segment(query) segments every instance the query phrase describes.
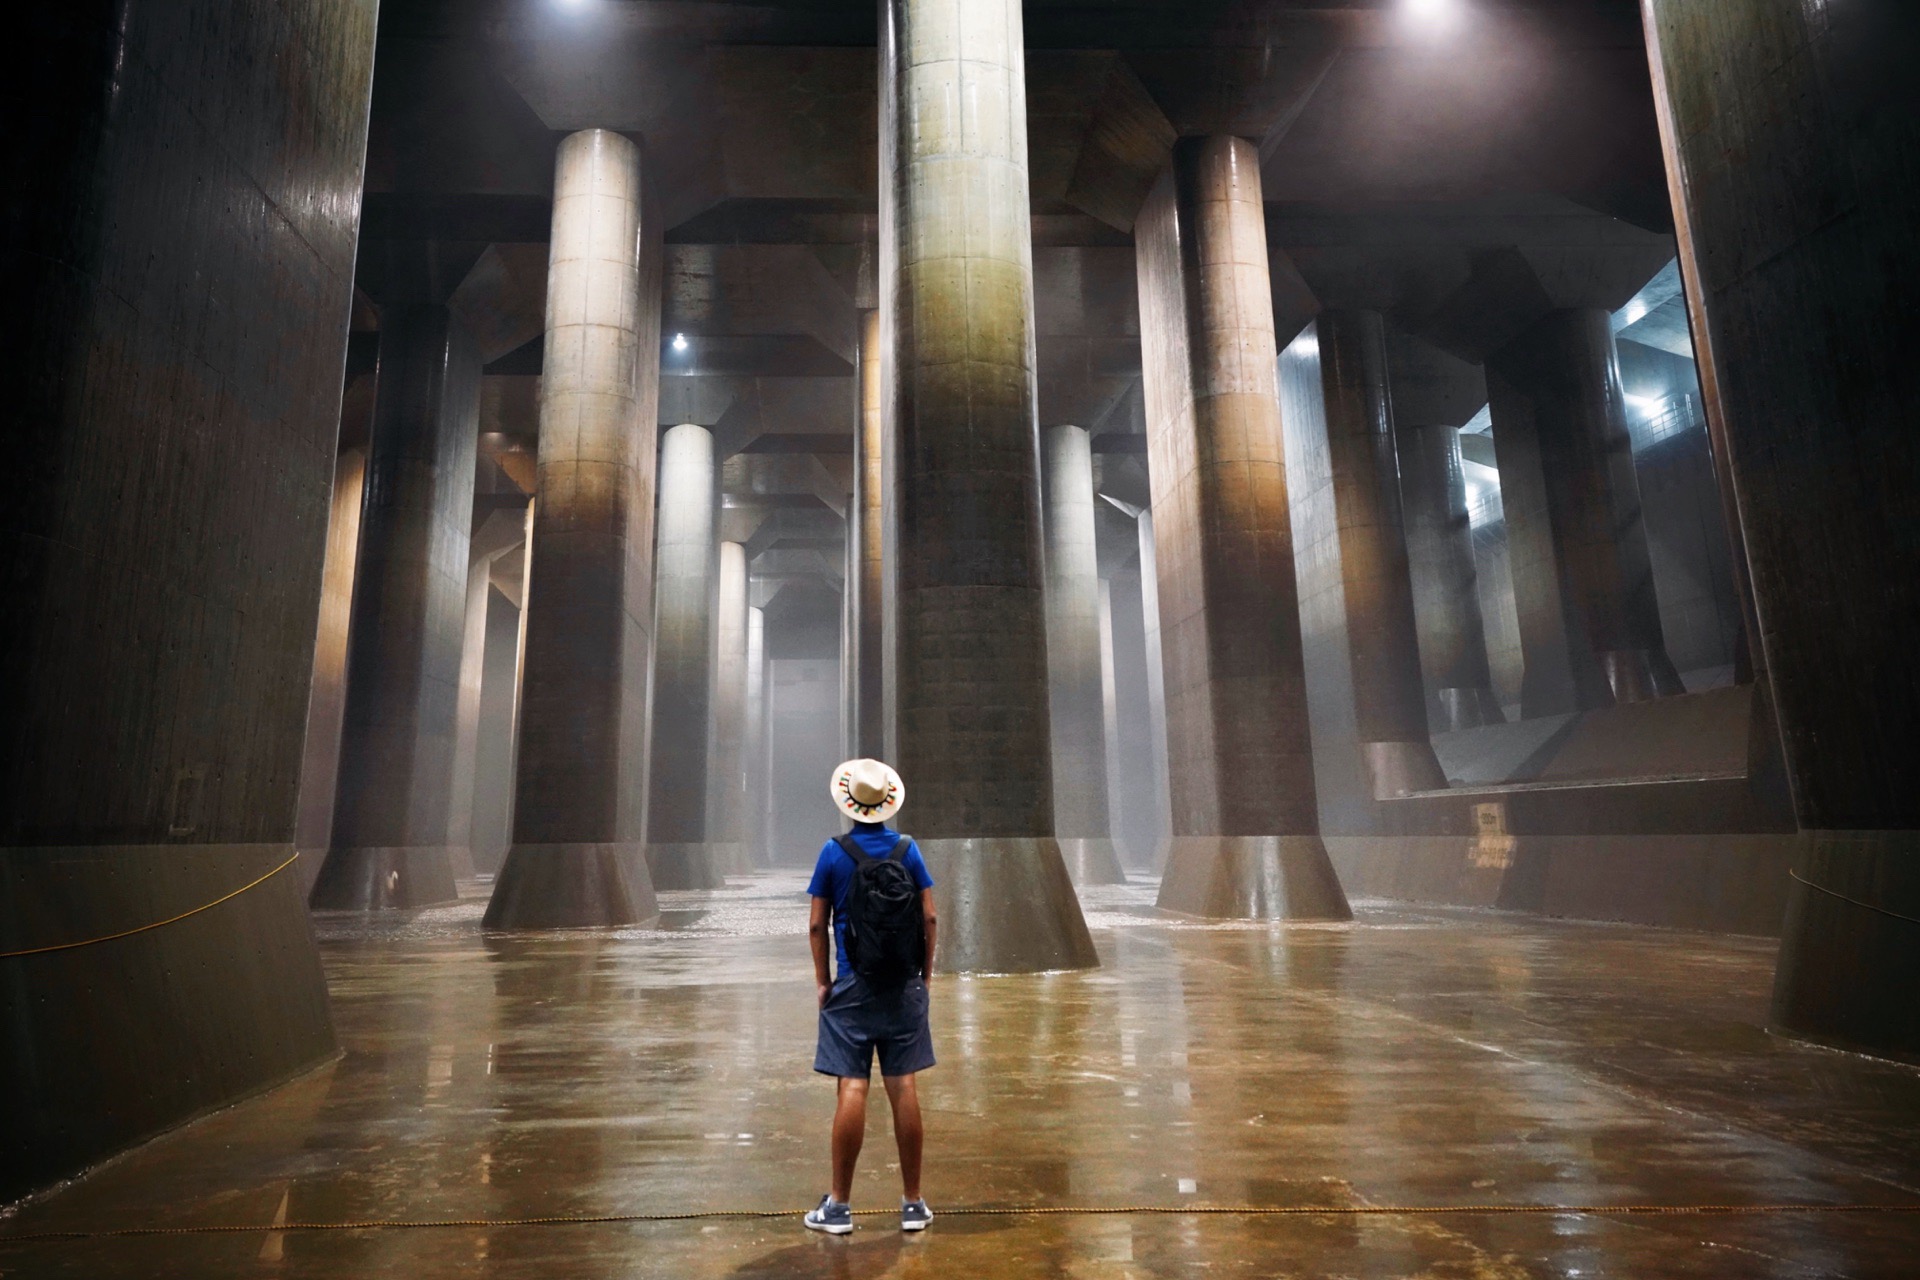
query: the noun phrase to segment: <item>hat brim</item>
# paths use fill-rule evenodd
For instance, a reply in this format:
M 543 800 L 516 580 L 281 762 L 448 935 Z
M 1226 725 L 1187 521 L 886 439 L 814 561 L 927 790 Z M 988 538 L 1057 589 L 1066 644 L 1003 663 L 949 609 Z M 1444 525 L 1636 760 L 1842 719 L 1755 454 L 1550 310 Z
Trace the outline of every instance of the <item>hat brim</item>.
M 857 760 L 847 760 L 836 767 L 830 778 L 830 794 L 836 807 L 845 816 L 857 822 L 884 822 L 896 814 L 905 802 L 904 782 L 893 768 L 880 762 L 887 779 L 887 798 L 878 805 L 863 805 L 850 795 L 850 770 Z

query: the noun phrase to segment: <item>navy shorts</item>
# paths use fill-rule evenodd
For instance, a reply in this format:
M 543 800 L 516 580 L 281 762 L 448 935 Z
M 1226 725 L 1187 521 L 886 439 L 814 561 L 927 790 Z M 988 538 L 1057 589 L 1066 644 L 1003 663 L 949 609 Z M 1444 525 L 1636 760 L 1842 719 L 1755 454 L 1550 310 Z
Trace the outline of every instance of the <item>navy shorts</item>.
M 928 994 L 923 980 L 917 976 L 897 991 L 875 992 L 854 973 L 837 978 L 819 1015 L 815 1072 L 838 1077 L 870 1078 L 872 1059 L 877 1051 L 882 1076 L 904 1076 L 935 1066 L 928 1014 Z

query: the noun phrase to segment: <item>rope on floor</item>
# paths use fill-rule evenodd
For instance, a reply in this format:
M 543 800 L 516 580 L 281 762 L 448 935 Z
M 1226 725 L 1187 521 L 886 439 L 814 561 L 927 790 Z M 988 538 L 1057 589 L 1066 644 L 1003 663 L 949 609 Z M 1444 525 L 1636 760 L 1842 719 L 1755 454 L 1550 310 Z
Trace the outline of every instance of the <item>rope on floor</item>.
M 1228 1216 L 1257 1217 L 1433 1216 L 1444 1215 L 1729 1216 L 1824 1214 L 1920 1213 L 1920 1202 L 1901 1204 L 1833 1204 L 1811 1203 L 1732 1205 L 1704 1204 L 1676 1205 L 1488 1205 L 1232 1206 L 1210 1205 L 1053 1206 L 990 1206 L 947 1208 L 936 1211 L 936 1219 L 951 1217 L 1112 1216 Z M 716 1210 L 650 1214 L 566 1215 L 516 1218 L 378 1219 L 335 1222 L 296 1222 L 225 1225 L 156 1226 L 0 1234 L 0 1246 L 32 1242 L 156 1236 L 216 1235 L 281 1232 L 401 1230 L 634 1224 L 722 1219 L 758 1220 L 800 1217 L 804 1208 L 777 1210 Z M 853 1210 L 855 1217 L 893 1216 L 898 1209 Z
M 12 951 L 0 952 L 0 960 L 71 950 L 128 937 L 170 925 L 215 907 L 256 887 L 291 866 L 301 856 L 296 851 L 293 856 L 256 879 L 218 898 L 171 917 L 116 933 L 70 942 Z
M 1850 896 L 1806 879 L 1790 869 L 1790 878 L 1815 891 L 1863 909 L 1910 923 L 1920 924 L 1920 918 L 1906 915 Z

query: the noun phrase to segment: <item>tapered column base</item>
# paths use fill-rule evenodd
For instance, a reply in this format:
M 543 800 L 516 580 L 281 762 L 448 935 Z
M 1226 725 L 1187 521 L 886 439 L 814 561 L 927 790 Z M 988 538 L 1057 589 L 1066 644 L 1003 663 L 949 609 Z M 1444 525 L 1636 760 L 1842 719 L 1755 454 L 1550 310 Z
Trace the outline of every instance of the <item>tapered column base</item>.
M 1156 905 L 1162 909 L 1198 917 L 1291 920 L 1350 920 L 1352 913 L 1321 838 L 1317 835 L 1174 837 Z
M 1491 689 L 1482 686 L 1441 688 L 1435 693 L 1439 712 L 1436 722 L 1442 731 L 1456 731 L 1505 722 L 1504 713 Z
M 372 911 L 394 909 L 416 909 L 458 901 L 451 851 L 446 846 L 340 847 L 328 850 L 308 899 L 311 910 Z
M 1057 841 L 1050 837 L 981 837 L 975 838 L 916 840 L 935 882 L 939 924 L 936 965 L 941 972 L 984 973 L 1024 973 L 1099 967 L 1099 961 Z
M 482 922 L 486 929 L 527 930 L 619 926 L 643 923 L 658 916 L 658 906 L 641 843 L 602 843 L 516 844 L 509 849 Z
M 1109 838 L 1060 837 L 1057 841 L 1070 878 L 1076 886 L 1125 884 L 1127 876 L 1119 860 L 1114 841 Z
M 649 843 L 646 847 L 646 861 L 652 876 L 652 883 L 657 890 L 711 890 L 725 887 L 725 871 L 716 861 L 715 846 L 705 842 L 676 842 L 672 843 Z
M 1429 740 L 1361 743 L 1361 750 L 1367 765 L 1375 799 L 1384 800 L 1419 792 L 1445 789 L 1449 784 Z
M 1803 831 L 1792 871 L 1772 1001 L 1772 1022 L 1782 1032 L 1854 1050 L 1920 1062 L 1920 831 L 1827 831 Z
M 1683 694 L 1685 687 L 1664 648 L 1655 649 L 1615 650 L 1601 652 L 1598 657 L 1615 702 L 1621 704 L 1644 701 Z

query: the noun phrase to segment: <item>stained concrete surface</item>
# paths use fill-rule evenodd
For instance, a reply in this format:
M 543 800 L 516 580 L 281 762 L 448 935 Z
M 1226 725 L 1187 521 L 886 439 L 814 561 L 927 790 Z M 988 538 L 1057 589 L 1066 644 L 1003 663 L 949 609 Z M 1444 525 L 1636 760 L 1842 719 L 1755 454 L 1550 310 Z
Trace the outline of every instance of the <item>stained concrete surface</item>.
M 922 1079 L 934 1208 L 970 1205 L 1920 1202 L 1920 1070 L 1804 1046 L 1762 1032 L 1773 945 L 1755 940 L 1365 903 L 1354 925 L 1177 921 L 1154 913 L 1149 882 L 1084 895 L 1104 967 L 1079 973 L 937 982 L 933 1007 L 940 1066 Z M 664 893 L 660 927 L 488 938 L 479 931 L 480 900 L 385 920 L 318 918 L 345 1058 L 318 1073 L 157 1141 L 0 1223 L 0 1233 L 136 1225 L 612 1213 L 806 1206 L 823 1186 L 831 1086 L 808 1071 L 813 1028 L 800 875 L 772 872 L 712 893 Z M 1920 1247 L 1920 1215 L 1606 1218 L 1570 1214 L 1522 1217 L 943 1217 L 915 1240 L 870 1217 L 846 1240 L 809 1237 L 796 1220 L 284 1233 L 0 1244 L 0 1276 L 440 1276 L 444 1275 L 749 1277 L 1144 1276 L 1908 1276 Z M 855 1207 L 891 1207 L 897 1192 L 885 1107 L 873 1107 Z

